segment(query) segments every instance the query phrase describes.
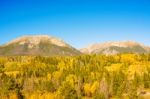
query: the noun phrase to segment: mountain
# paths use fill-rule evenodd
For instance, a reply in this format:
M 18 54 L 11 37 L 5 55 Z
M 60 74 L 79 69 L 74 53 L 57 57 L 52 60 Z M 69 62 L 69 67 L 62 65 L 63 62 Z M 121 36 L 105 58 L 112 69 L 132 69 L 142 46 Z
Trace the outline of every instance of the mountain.
M 149 53 L 150 51 L 150 47 L 148 47 L 142 44 L 136 42 L 130 41 L 122 41 L 120 42 L 109 42 L 94 44 L 80 50 L 82 53 L 89 54 L 103 54 L 110 55 L 122 53 L 139 53 L 137 54 L 145 53 Z
M 33 55 L 38 56 L 36 55 L 47 56 L 62 55 L 69 55 L 69 56 L 81 54 L 79 53 L 81 52 L 72 47 L 68 44 L 61 40 L 57 38 L 45 35 L 36 35 L 34 36 L 24 36 L 16 39 L 8 43 L 1 46 L 0 47 L 0 56 L 5 56 L 22 55 Z

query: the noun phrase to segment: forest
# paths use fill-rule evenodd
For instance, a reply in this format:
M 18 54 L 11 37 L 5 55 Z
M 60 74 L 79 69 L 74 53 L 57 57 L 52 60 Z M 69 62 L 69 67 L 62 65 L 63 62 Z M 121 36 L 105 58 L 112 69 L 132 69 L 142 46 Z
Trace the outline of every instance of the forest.
M 51 57 L 33 56 L 16 56 L 0 57 L 0 95 L 1 99 L 150 99 L 150 54 L 119 54 L 117 55 L 108 55 L 110 56 L 102 55 L 91 55 L 69 56 L 55 56 Z

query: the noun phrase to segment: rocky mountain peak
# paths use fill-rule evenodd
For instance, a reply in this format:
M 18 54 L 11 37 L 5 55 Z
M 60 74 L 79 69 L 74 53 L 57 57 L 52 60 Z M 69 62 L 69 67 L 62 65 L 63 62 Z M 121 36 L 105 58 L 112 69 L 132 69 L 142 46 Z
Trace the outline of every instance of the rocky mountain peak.
M 46 35 L 35 35 L 33 36 L 24 36 L 16 39 L 6 44 L 7 45 L 9 45 L 15 43 L 19 43 L 21 45 L 28 44 L 32 46 L 35 46 L 42 42 L 48 42 L 58 46 L 65 47 L 69 47 L 69 45 L 65 43 L 64 42 L 64 41 L 54 37 Z
M 45 56 L 55 56 L 59 55 L 63 56 L 67 55 L 68 56 L 77 55 L 81 54 L 80 51 L 77 50 L 68 44 L 66 43 L 62 40 L 55 37 L 44 35 L 34 35 L 32 36 L 25 36 L 21 37 L 9 42 L 10 43 L 5 44 L 1 46 L 0 47 L 0 56 L 7 56 L 20 55 L 18 56 L 23 55 L 31 55 L 38 56 L 36 55 Z
M 111 42 L 99 43 L 93 44 L 87 47 L 80 50 L 81 52 L 90 54 L 92 53 L 96 53 L 94 54 L 98 53 L 109 54 L 114 54 L 112 53 L 117 54 L 123 52 L 136 52 L 134 53 L 138 52 L 139 53 L 148 52 L 148 47 L 144 45 L 134 41 L 119 41 L 121 42 L 117 41 L 119 42 Z

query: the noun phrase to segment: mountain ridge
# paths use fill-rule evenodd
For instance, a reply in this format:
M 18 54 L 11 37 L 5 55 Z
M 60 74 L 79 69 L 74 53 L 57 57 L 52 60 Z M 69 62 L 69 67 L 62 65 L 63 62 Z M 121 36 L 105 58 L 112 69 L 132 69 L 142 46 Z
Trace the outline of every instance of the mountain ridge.
M 149 53 L 150 51 L 150 47 L 148 46 L 144 46 L 146 45 L 133 41 L 113 41 L 111 42 L 98 43 L 92 44 L 91 45 L 84 48 L 80 49 L 81 52 L 87 54 L 103 54 L 110 55 L 122 53 L 140 53 L 138 54 L 143 53 Z
M 0 55 L 3 56 L 20 55 L 37 55 L 46 56 L 63 55 L 70 55 L 68 56 L 76 55 L 80 54 L 80 52 L 68 44 L 66 43 L 62 40 L 55 37 L 50 36 L 46 35 L 32 35 L 30 36 L 24 36 L 20 37 L 0 46 Z
M 36 45 L 37 44 L 41 42 L 39 41 L 45 41 L 43 40 L 47 41 L 46 40 L 51 42 L 52 43 L 53 43 L 59 46 L 70 46 L 67 44 L 62 40 L 52 36 L 44 35 L 36 35 L 30 36 L 32 35 L 26 35 L 28 36 L 23 36 L 15 39 L 3 45 L 3 46 L 15 43 L 22 41 L 24 41 L 28 40 L 28 42 L 29 42 Z M 21 42 L 22 44 L 24 43 L 22 42 Z
M 144 44 L 133 41 L 110 41 L 108 42 L 91 44 L 91 45 L 86 47 L 79 50 L 78 50 L 62 40 L 52 36 L 44 35 L 26 35 L 28 36 L 23 36 L 15 39 L 5 44 L 1 45 L 0 46 L 0 56 L 4 56 L 23 55 L 38 55 L 43 56 L 66 55 L 73 56 L 71 55 L 89 54 L 101 54 L 110 55 L 122 53 L 136 53 L 140 54 L 145 53 L 150 53 L 150 47 L 145 45 Z

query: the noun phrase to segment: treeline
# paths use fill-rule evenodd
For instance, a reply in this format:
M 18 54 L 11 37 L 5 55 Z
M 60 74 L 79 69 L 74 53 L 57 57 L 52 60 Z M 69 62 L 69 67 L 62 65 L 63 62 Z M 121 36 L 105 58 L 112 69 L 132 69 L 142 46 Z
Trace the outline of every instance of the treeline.
M 72 56 L 60 57 L 62 56 L 50 57 L 32 56 L 0 57 L 0 98 L 3 99 L 150 99 L 150 55 L 146 55 L 144 54 L 140 55 L 134 54 L 121 54 L 117 55 L 110 56 L 100 55 L 90 55 Z

